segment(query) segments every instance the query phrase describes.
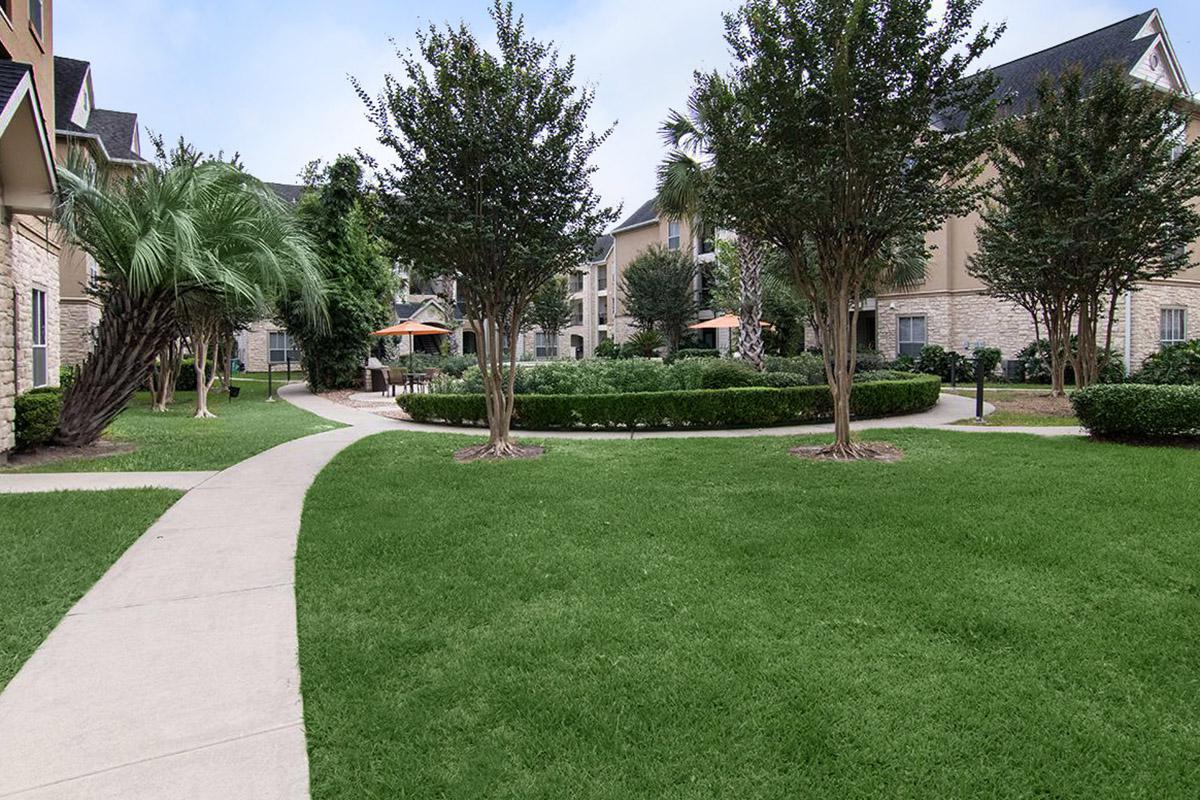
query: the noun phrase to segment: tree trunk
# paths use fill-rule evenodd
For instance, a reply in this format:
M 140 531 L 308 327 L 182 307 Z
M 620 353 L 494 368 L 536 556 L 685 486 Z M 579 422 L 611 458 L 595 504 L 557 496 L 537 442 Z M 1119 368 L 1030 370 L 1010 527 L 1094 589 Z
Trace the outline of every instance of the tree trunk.
M 204 330 L 201 325 L 202 330 L 194 332 L 192 338 L 195 354 L 194 368 L 196 376 L 196 389 L 195 418 L 216 418 L 215 414 L 211 413 L 208 408 L 208 396 L 216 377 L 215 363 L 211 376 L 208 369 L 211 348 L 213 362 L 218 357 L 219 339 L 212 330 Z
M 740 285 L 739 332 L 739 354 L 743 361 L 761 371 L 764 365 L 764 350 L 761 324 L 762 314 L 762 267 L 764 254 L 761 242 L 746 236 L 739 236 L 737 240 Z
M 172 292 L 157 292 L 144 297 L 132 298 L 120 289 L 110 289 L 105 296 L 103 314 L 97 329 L 95 347 L 80 369 L 75 381 L 64 397 L 62 411 L 53 441 L 60 446 L 81 447 L 93 443 L 120 413 L 142 384 L 158 353 L 175 334 L 175 298 Z
M 158 357 L 158 368 L 151 371 L 152 410 L 158 412 L 166 412 L 173 401 L 176 383 L 182 366 L 182 342 L 177 338 L 173 337 L 160 351 Z

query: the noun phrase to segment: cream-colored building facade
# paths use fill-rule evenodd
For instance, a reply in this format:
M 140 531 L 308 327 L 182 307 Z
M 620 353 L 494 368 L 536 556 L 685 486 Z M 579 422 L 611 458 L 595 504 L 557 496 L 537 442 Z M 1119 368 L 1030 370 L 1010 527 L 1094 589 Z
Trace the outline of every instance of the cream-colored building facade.
M 48 0 L 37 4 L 13 3 L 0 8 L 0 462 L 15 444 L 14 407 L 16 396 L 36 387 L 57 385 L 59 364 L 58 307 L 59 300 L 58 249 L 49 220 L 53 208 L 55 184 L 52 126 L 54 114 L 52 3 Z

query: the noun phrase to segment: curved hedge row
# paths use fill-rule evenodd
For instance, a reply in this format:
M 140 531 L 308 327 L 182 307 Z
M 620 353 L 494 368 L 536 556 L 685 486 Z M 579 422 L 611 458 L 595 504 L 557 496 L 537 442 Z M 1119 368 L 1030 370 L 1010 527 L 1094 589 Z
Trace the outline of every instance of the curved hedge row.
M 826 386 L 804 386 L 784 388 L 751 387 L 709 390 L 692 390 L 593 395 L 516 395 L 513 426 L 533 430 L 582 427 L 595 428 L 694 428 L 755 427 L 827 421 L 832 418 L 832 396 Z M 941 384 L 937 377 L 921 375 L 908 380 L 856 383 L 851 398 L 852 414 L 857 418 L 883 417 L 919 412 L 936 404 Z M 415 421 L 457 424 L 486 424 L 486 409 L 483 394 L 403 394 L 396 401 Z
M 1200 385 L 1109 384 L 1086 387 L 1071 393 L 1072 405 L 1083 426 L 1095 437 L 1163 437 L 1200 435 Z

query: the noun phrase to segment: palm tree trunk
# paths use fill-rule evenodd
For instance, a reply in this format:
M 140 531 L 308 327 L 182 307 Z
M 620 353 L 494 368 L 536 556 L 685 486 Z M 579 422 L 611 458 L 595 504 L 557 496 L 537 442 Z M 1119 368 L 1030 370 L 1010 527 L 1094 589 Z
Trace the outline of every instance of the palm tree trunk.
M 739 354 L 744 361 L 760 372 L 763 368 L 764 350 L 761 325 L 762 311 L 762 280 L 763 248 L 760 242 L 748 236 L 739 236 L 737 240 L 740 282 L 739 337 Z
M 62 446 L 81 447 L 93 443 L 120 413 L 142 384 L 159 351 L 175 333 L 175 296 L 169 291 L 162 291 L 133 299 L 121 288 L 114 288 L 107 293 L 94 349 L 83 365 L 74 383 L 65 395 L 59 424 L 54 437 L 55 443 Z

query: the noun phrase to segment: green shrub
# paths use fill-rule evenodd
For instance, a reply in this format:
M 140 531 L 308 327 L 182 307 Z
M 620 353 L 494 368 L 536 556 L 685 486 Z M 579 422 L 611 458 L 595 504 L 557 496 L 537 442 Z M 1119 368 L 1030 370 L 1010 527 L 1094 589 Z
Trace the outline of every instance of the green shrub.
M 818 354 L 808 352 L 788 357 L 768 356 L 765 360 L 765 368 L 768 373 L 788 373 L 803 376 L 806 384 L 813 385 L 818 385 L 826 383 L 823 358 Z
M 666 340 L 661 332 L 653 329 L 643 329 L 633 334 L 621 347 L 621 357 L 626 358 L 640 357 L 645 358 L 655 357 L 657 350 L 666 346 Z
M 64 365 L 59 368 L 59 387 L 64 395 L 74 382 L 76 377 L 77 368 L 73 366 Z
M 1129 384 L 1102 385 L 1098 384 L 1071 393 L 1071 403 L 1083 426 L 1095 437 L 1163 437 L 1200 435 L 1200 386 Z
M 664 359 L 666 363 L 673 363 L 685 358 L 717 358 L 721 355 L 720 351 L 714 348 L 681 348 Z
M 1167 346 L 1146 358 L 1143 363 L 1141 370 L 1135 377 L 1136 382 L 1150 384 L 1170 384 L 1193 385 L 1200 384 L 1200 340 L 1194 339 L 1189 341 Z
M 711 360 L 705 364 L 701 373 L 701 389 L 721 389 L 761 385 L 761 374 L 752 367 L 739 361 L 731 359 Z
M 619 357 L 620 353 L 620 349 L 612 339 L 605 339 L 594 349 L 593 354 L 595 357 L 602 358 L 615 359 Z
M 515 398 L 514 426 L 534 430 L 581 427 L 590 428 L 707 428 L 764 426 L 825 421 L 832 417 L 832 400 L 827 386 L 797 386 L 785 388 L 745 387 L 710 390 L 688 390 L 586 395 L 519 395 Z M 852 414 L 859 419 L 919 412 L 936 403 L 941 383 L 936 377 L 919 376 L 900 381 L 857 383 L 851 398 Z M 439 421 L 455 424 L 485 424 L 486 409 L 483 395 L 433 394 L 403 394 L 396 401 L 416 422 Z
M 175 382 L 175 391 L 195 391 L 197 387 L 194 358 L 185 358 L 181 360 L 180 370 Z
M 1045 340 L 1038 340 L 1029 344 L 1018 353 L 1017 358 L 1021 363 L 1024 383 L 1051 383 L 1049 343 Z M 1106 384 L 1121 383 L 1125 380 L 1123 355 L 1112 349 L 1105 351 L 1102 347 L 1100 351 L 1102 357 L 1106 351 L 1109 356 L 1099 375 L 1100 383 Z M 1066 366 L 1064 380 L 1067 385 L 1073 385 L 1075 380 L 1073 367 L 1068 359 Z M 1071 341 L 1072 353 L 1076 348 L 1077 337 L 1072 336 Z
M 59 387 L 40 387 L 21 394 L 15 399 L 14 416 L 16 447 L 20 450 L 38 446 L 49 442 L 58 424 L 62 407 L 63 393 Z

